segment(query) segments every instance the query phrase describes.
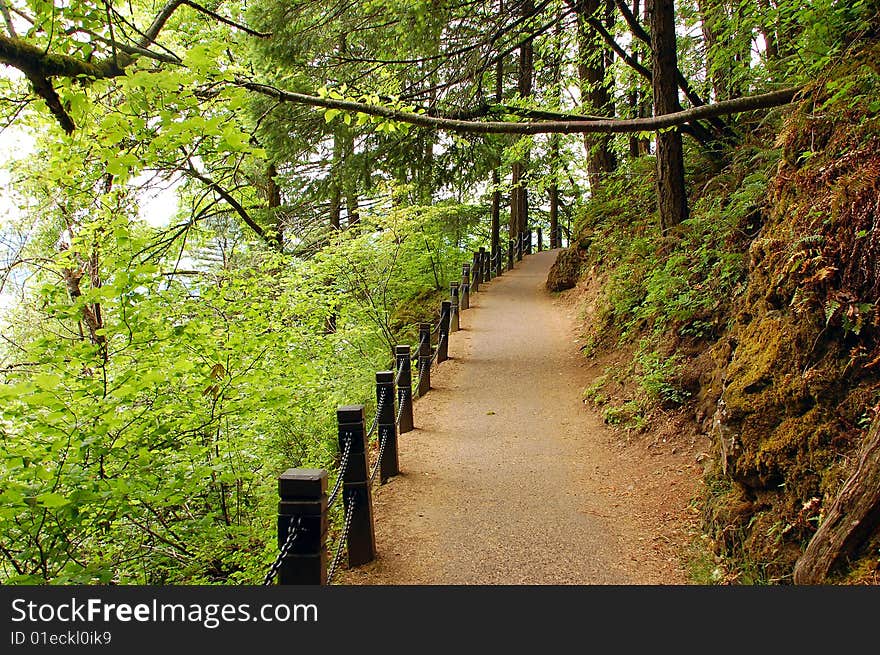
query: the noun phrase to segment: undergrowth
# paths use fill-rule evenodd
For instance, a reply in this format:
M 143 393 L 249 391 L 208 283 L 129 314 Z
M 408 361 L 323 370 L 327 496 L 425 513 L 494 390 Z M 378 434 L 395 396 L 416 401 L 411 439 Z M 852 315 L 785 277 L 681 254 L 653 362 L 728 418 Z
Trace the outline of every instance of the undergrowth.
M 596 320 L 587 339 L 586 354 L 627 344 L 633 346 L 633 358 L 616 372 L 623 384 L 633 388 L 632 397 L 615 401 L 605 387 L 609 376 L 600 377 L 584 398 L 603 408 L 606 423 L 644 430 L 654 409 L 680 406 L 690 399 L 694 391 L 682 383 L 681 372 L 686 356 L 700 345 L 716 339 L 727 327 L 730 303 L 744 291 L 747 270 L 746 247 L 762 224 L 762 202 L 781 152 L 748 145 L 736 150 L 729 166 L 704 179 L 694 172 L 707 169 L 708 163 L 695 156 L 691 177 L 692 216 L 667 234 L 661 233 L 654 205 L 654 160 L 650 156 L 630 162 L 609 178 L 601 191 L 583 206 L 575 225 L 575 234 L 594 273 L 608 279 L 600 299 Z

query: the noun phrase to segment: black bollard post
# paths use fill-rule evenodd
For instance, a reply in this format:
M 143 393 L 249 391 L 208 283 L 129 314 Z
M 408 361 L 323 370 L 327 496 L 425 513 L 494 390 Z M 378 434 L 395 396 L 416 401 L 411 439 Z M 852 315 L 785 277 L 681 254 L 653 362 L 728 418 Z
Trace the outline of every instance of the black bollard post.
M 322 469 L 298 469 L 290 468 L 278 477 L 279 500 L 277 525 L 279 549 L 283 550 L 289 536 L 291 523 L 297 528 L 294 539 L 278 570 L 277 580 L 279 585 L 324 585 L 327 579 L 327 556 L 325 544 L 328 529 L 327 498 L 327 472 Z
M 431 340 L 432 327 L 430 323 L 419 323 L 419 341 L 418 364 L 419 368 L 418 389 L 419 398 L 430 390 L 430 369 L 432 357 Z
M 516 250 L 516 261 L 521 261 L 523 256 L 523 235 L 519 234 L 517 239 Z
M 487 273 L 486 260 L 486 253 L 484 247 L 479 247 L 478 252 L 478 264 L 480 271 L 480 284 L 486 283 L 490 281 L 490 277 Z
M 473 259 L 471 267 L 471 292 L 478 292 L 480 283 L 482 282 L 481 277 L 480 256 L 478 251 L 474 251 L 473 255 Z
M 530 228 L 524 235 L 526 240 L 525 249 L 526 254 L 531 255 L 533 251 L 533 234 Z
M 462 276 L 460 290 L 460 309 L 465 310 L 469 308 L 470 282 L 470 264 L 463 264 Z
M 340 406 L 337 411 L 339 449 L 344 452 L 347 443 L 350 439 L 349 462 L 344 472 L 342 492 L 346 513 L 351 512 L 351 521 L 347 544 L 349 567 L 356 567 L 375 560 L 376 552 L 371 493 L 370 489 L 368 457 L 366 448 L 364 406 L 359 404 L 351 406 Z
M 542 237 L 542 228 L 538 226 L 537 231 L 537 252 L 542 252 L 543 248 Z
M 484 279 L 488 281 L 492 279 L 493 273 L 493 269 L 491 261 L 491 257 L 490 252 L 484 250 L 483 254 L 484 270 Z
M 438 351 L 437 360 L 438 364 L 448 359 L 448 347 L 450 324 L 451 304 L 448 300 L 441 303 L 441 313 L 439 334 L 438 341 Z
M 508 270 L 513 270 L 514 266 L 515 249 L 515 241 L 511 238 L 508 243 L 508 247 L 507 256 L 508 260 L 507 262 Z
M 412 388 L 411 371 L 411 350 L 409 345 L 398 345 L 395 349 L 395 360 L 396 382 L 398 397 L 398 403 L 402 406 L 399 424 L 399 433 L 403 434 L 413 429 Z
M 459 309 L 459 282 L 450 282 L 450 298 L 451 310 L 450 331 L 453 332 L 460 330 Z
M 493 269 L 493 275 L 497 277 L 502 275 L 504 267 L 503 266 L 503 253 L 500 246 L 494 250 L 491 260 Z
M 397 435 L 395 421 L 396 417 L 394 371 L 376 372 L 377 411 L 381 405 L 381 410 L 378 415 L 377 428 L 381 458 L 379 466 L 380 483 L 384 484 L 387 479 L 399 474 L 399 465 Z

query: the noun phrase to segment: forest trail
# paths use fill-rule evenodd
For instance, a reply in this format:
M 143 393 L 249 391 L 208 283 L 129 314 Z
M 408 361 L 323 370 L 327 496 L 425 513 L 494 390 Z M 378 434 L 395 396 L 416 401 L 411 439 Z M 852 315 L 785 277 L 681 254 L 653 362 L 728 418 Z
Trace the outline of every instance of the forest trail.
M 378 559 L 363 568 L 340 571 L 341 584 L 683 584 L 689 581 L 680 559 L 688 493 L 669 496 L 657 492 L 692 476 L 694 458 L 647 452 L 643 447 L 622 447 L 619 439 L 582 400 L 582 391 L 591 382 L 590 366 L 578 349 L 575 316 L 546 291 L 543 284 L 558 251 L 546 251 L 530 256 L 471 296 L 471 308 L 461 314 L 461 330 L 450 335 L 450 359 L 432 370 L 432 390 L 414 403 L 415 430 L 399 436 L 401 474 L 377 489 L 374 505 Z

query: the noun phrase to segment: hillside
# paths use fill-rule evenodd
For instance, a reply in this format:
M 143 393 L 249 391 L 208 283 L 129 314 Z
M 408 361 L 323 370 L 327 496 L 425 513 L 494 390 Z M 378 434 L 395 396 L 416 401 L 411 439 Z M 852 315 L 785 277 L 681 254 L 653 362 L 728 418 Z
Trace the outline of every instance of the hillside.
M 586 396 L 605 408 L 606 421 L 646 436 L 672 413 L 687 420 L 693 433 L 709 439 L 712 458 L 705 463 L 704 492 L 699 500 L 706 532 L 724 570 L 715 577 L 732 582 L 791 582 L 794 566 L 856 467 L 877 418 L 880 399 L 880 314 L 877 309 L 880 298 L 880 116 L 880 48 L 874 43 L 806 89 L 793 109 L 751 124 L 748 138 L 720 170 L 705 161 L 689 170 L 688 184 L 695 201 L 693 213 L 674 237 L 657 232 L 650 217 L 652 167 L 636 164 L 616 178 L 618 186 L 588 202 L 577 224 L 576 242 L 561 258 L 547 285 L 558 290 L 586 278 L 599 284 L 596 313 L 586 327 L 594 337 L 586 353 L 593 358 L 620 348 L 632 353 Z M 829 581 L 877 583 L 879 538 L 876 507 L 859 518 L 862 527 L 835 559 Z

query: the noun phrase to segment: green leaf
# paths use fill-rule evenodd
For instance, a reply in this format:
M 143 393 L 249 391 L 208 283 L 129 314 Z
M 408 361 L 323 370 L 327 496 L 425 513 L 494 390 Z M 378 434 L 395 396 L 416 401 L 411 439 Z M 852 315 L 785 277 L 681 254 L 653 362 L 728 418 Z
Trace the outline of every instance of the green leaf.
M 59 494 L 48 492 L 36 496 L 37 503 L 42 506 L 51 509 L 59 508 L 67 505 L 71 502 L 66 498 Z

